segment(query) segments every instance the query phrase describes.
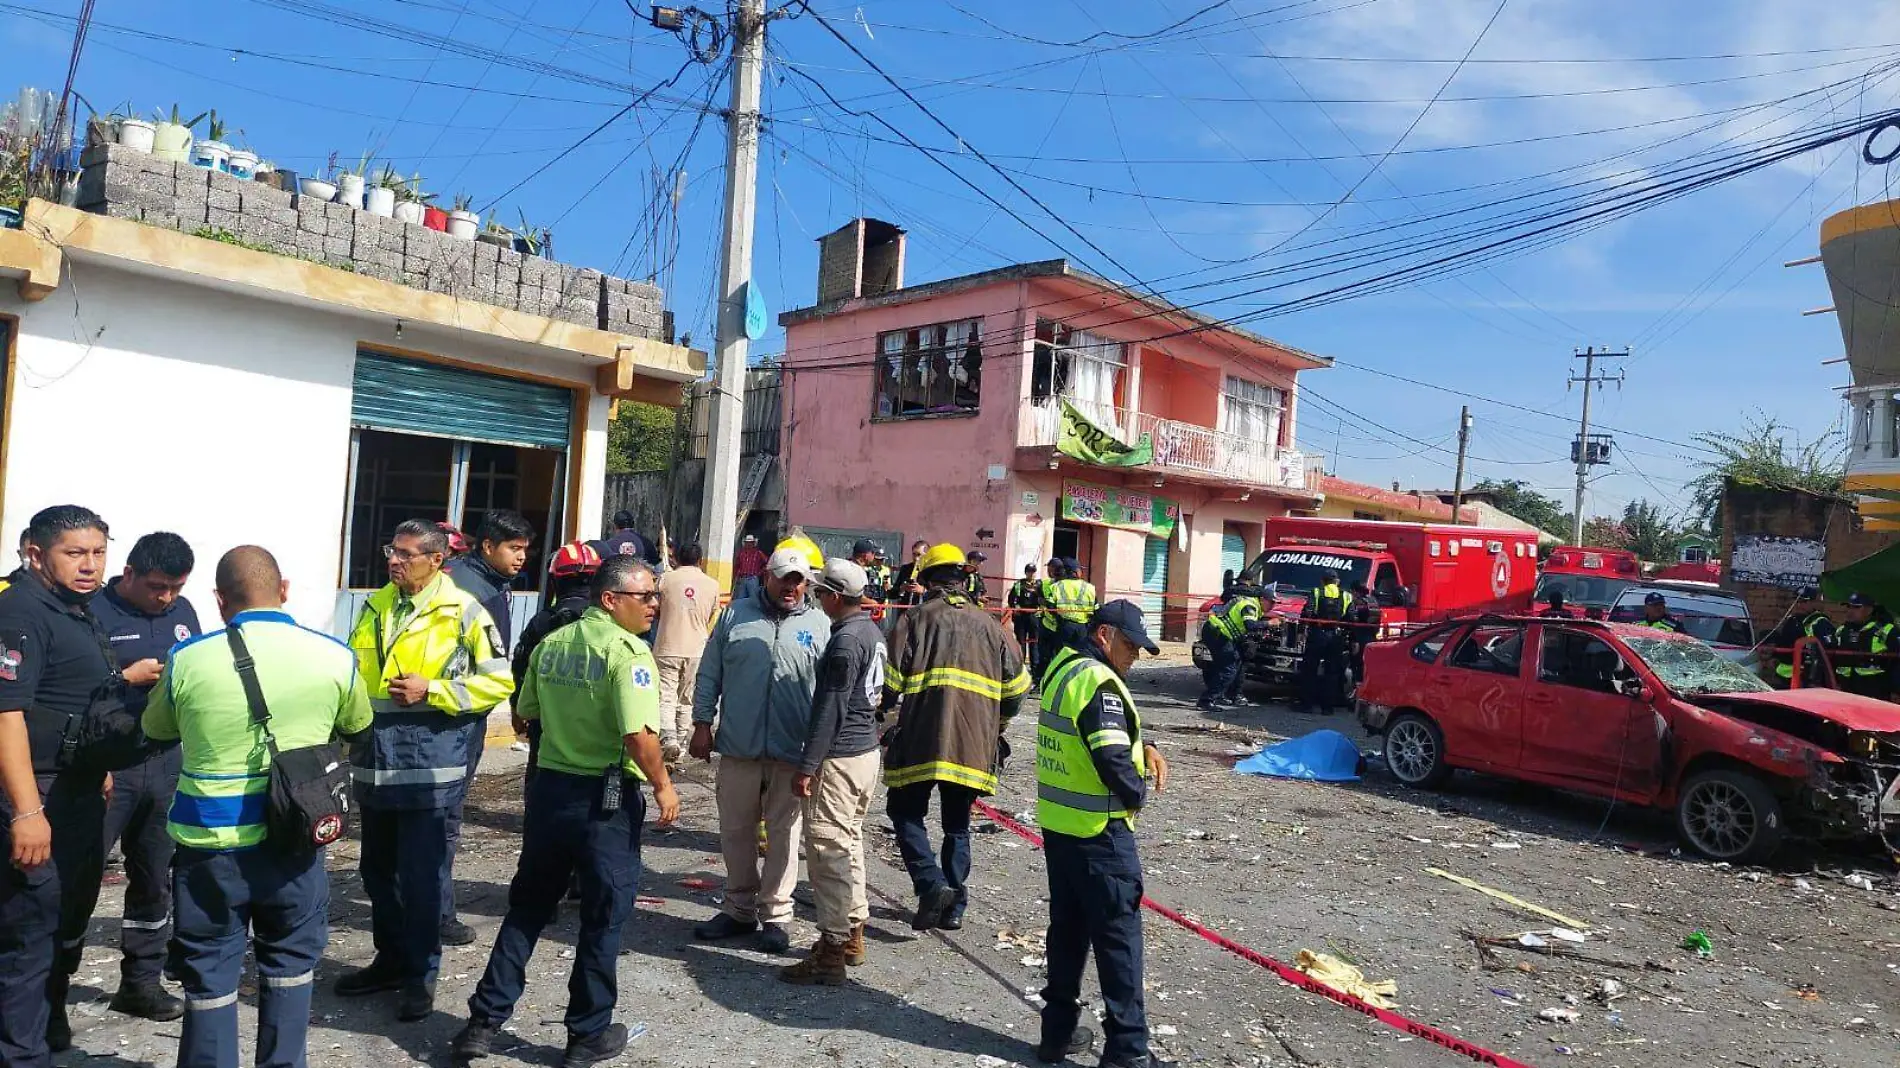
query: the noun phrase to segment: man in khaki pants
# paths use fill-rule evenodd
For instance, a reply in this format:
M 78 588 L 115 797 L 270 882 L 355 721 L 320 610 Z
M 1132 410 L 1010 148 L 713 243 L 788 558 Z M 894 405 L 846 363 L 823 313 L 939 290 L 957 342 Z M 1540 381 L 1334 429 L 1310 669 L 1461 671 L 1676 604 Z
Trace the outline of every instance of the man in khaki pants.
M 881 691 L 886 657 L 881 628 L 861 609 L 868 577 L 863 567 L 850 560 L 833 558 L 813 582 L 822 609 L 833 623 L 811 708 L 810 727 L 793 789 L 803 800 L 806 860 L 815 899 L 820 936 L 807 959 L 781 970 L 781 978 L 791 983 L 837 985 L 845 981 L 847 967 L 865 963 L 864 924 L 868 917 L 862 829 L 878 779 L 880 760 L 875 716 Z
M 703 552 L 696 543 L 678 548 L 675 554 L 676 565 L 661 577 L 658 588 L 660 596 L 658 635 L 653 649 L 658 673 L 660 732 L 664 759 L 669 765 L 679 761 L 684 747 L 693 732 L 692 717 L 697 671 L 718 606 L 719 585 L 700 568 Z
M 705 649 L 697 673 L 690 754 L 706 761 L 717 751 L 716 798 L 726 879 L 722 912 L 694 929 L 699 940 L 725 940 L 758 931 L 757 947 L 772 954 L 789 949 L 787 925 L 792 916 L 792 892 L 797 880 L 797 849 L 802 827 L 801 806 L 793 787 L 806 740 L 818 666 L 829 638 L 829 619 L 806 603 L 807 583 L 815 571 L 803 550 L 780 548 L 769 559 L 763 581 L 752 591 L 736 598 L 719 619 Z M 767 853 L 761 866 L 757 834 L 762 819 L 767 827 Z

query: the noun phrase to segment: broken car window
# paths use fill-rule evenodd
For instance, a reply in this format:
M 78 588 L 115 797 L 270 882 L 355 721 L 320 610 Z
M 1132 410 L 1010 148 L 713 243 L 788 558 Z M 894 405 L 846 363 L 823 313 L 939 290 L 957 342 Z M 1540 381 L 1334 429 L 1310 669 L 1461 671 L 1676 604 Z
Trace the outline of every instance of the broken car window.
M 1727 659 L 1700 641 L 1690 639 L 1629 636 L 1623 639 L 1670 689 L 1685 694 L 1743 693 L 1766 692 L 1772 688 L 1751 673 Z

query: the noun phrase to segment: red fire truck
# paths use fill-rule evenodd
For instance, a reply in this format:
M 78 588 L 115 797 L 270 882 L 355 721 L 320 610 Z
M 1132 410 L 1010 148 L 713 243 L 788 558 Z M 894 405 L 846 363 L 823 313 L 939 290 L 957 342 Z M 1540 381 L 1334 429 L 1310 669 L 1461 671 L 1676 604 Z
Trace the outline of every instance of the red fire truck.
M 1307 635 L 1298 617 L 1325 572 L 1335 572 L 1346 590 L 1363 581 L 1379 598 L 1385 629 L 1395 633 L 1400 627 L 1482 612 L 1519 613 L 1529 611 L 1536 578 L 1536 536 L 1534 532 L 1447 525 L 1273 516 L 1265 522 L 1266 549 L 1238 579 L 1267 589 L 1267 629 L 1242 649 L 1247 679 L 1278 688 L 1293 686 Z M 1207 651 L 1197 642 L 1193 653 L 1197 664 L 1207 663 Z
M 1641 565 L 1635 553 L 1628 550 L 1577 546 L 1561 546 L 1553 550 L 1544 564 L 1534 597 L 1538 609 L 1546 608 L 1553 593 L 1562 592 L 1569 614 L 1579 617 L 1594 613 L 1595 618 L 1602 618 L 1626 588 L 1642 580 Z

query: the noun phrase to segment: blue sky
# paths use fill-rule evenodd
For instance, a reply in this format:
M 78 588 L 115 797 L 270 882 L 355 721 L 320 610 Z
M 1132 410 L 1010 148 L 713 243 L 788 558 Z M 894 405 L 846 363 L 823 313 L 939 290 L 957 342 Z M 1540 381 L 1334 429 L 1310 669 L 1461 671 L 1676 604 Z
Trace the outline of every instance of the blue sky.
M 1153 41 L 1090 35 L 1148 33 L 1190 16 L 1207 0 L 814 1 L 814 9 L 963 137 L 962 145 L 898 95 L 811 16 L 775 22 L 770 41 L 755 278 L 774 311 L 812 301 L 816 236 L 861 213 L 908 228 L 910 282 L 1062 254 L 1224 316 L 1272 311 L 1222 279 L 1297 259 L 1306 246 L 1361 246 L 1376 227 L 1568 183 L 1627 182 L 1701 151 L 1896 107 L 1900 76 L 1874 70 L 1900 40 L 1900 9 L 1871 0 L 1684 5 L 1624 0 L 1509 0 L 1487 31 L 1497 0 L 1235 0 Z M 1305 375 L 1299 439 L 1347 478 L 1449 486 L 1458 406 L 1470 402 L 1475 420 L 1469 478 L 1520 478 L 1567 501 L 1577 394 L 1564 385 L 1577 346 L 1632 347 L 1625 386 L 1600 393 L 1592 421 L 1664 440 L 1619 439 L 1620 461 L 1594 486 L 1590 512 L 1614 511 L 1633 496 L 1684 506 L 1696 433 L 1735 427 L 1758 410 L 1813 437 L 1837 422 L 1845 375 L 1834 317 L 1798 314 L 1830 303 L 1821 269 L 1780 266 L 1814 252 L 1820 217 L 1885 195 L 1887 172 L 1863 164 L 1857 138 L 1458 276 L 1251 323 L 1253 328 L 1342 364 Z M 371 149 L 446 196 L 463 190 L 504 219 L 553 226 L 558 258 L 641 277 L 670 261 L 670 302 L 697 345 L 709 342 L 723 165 L 721 65 L 693 63 L 681 41 L 646 25 L 623 0 L 189 0 L 100 5 L 77 87 L 98 108 L 216 107 L 262 156 L 306 170 Z M 0 33 L 18 83 L 57 88 L 65 72 L 73 0 L 19 0 L 0 9 Z M 676 257 L 654 252 L 654 173 L 685 169 Z M 874 121 L 832 107 L 813 81 L 856 110 L 871 109 L 1009 209 L 1006 213 Z M 638 92 L 678 80 L 552 164 Z M 1037 202 L 975 158 L 983 152 Z

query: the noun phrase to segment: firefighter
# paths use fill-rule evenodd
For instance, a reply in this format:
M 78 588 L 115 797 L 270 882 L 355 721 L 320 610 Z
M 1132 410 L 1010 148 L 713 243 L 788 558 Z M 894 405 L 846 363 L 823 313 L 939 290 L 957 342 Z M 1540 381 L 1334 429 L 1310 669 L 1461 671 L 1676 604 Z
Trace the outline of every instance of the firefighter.
M 1367 645 L 1380 637 L 1383 616 L 1378 597 L 1363 580 L 1353 585 L 1353 602 L 1346 612 L 1347 627 L 1343 636 L 1355 686 L 1364 680 L 1364 652 Z
M 1847 621 L 1834 633 L 1834 647 L 1843 653 L 1862 654 L 1841 659 L 1835 668 L 1840 688 L 1856 694 L 1887 700 L 1892 695 L 1888 663 L 1884 658 L 1893 642 L 1895 625 L 1891 616 L 1866 595 L 1855 591 L 1846 601 Z
M 1032 664 L 1032 673 L 1039 676 L 1041 661 L 1037 650 L 1038 610 L 1042 604 L 1041 594 L 1042 584 L 1037 577 L 1037 565 L 1030 563 L 1025 565 L 1023 578 L 1012 585 L 1007 595 L 1006 606 L 1010 611 L 1013 631 L 1026 661 Z
M 1353 603 L 1352 595 L 1340 587 L 1337 572 L 1325 571 L 1319 587 L 1311 591 L 1301 616 L 1306 632 L 1305 648 L 1299 668 L 1301 706 L 1307 711 L 1329 714 L 1344 700 L 1342 678 L 1344 668 L 1343 641 L 1340 627 Z
M 1803 638 L 1814 638 L 1824 645 L 1831 644 L 1836 632 L 1835 624 L 1820 608 L 1819 590 L 1808 585 L 1798 591 L 1794 605 L 1776 628 L 1763 639 L 1763 644 L 1772 650 L 1775 662 L 1773 683 L 1780 689 L 1791 688 L 1794 672 L 1794 646 Z M 1803 683 L 1812 681 L 1812 668 L 1817 658 L 1811 654 L 1805 658 L 1808 670 Z
M 1210 712 L 1218 705 L 1237 704 L 1229 695 L 1242 671 L 1240 642 L 1248 631 L 1258 626 L 1263 611 L 1256 589 L 1246 586 L 1231 587 L 1232 596 L 1216 607 L 1204 622 L 1199 636 L 1211 655 L 1210 665 L 1204 670 L 1204 691 L 1197 703 L 1197 709 Z
M 900 619 L 890 639 L 881 711 L 897 710 L 896 725 L 886 734 L 885 783 L 889 789 L 887 807 L 919 904 L 912 922 L 913 930 L 960 929 L 968 897 L 966 885 L 970 864 L 969 814 L 977 797 L 996 793 L 999 766 L 1008 753 L 1001 734 L 1031 686 L 1018 653 L 999 623 L 975 604 L 964 591 L 964 553 L 955 545 L 939 544 L 920 556 L 915 574 L 926 591 L 923 603 Z M 933 790 L 938 794 L 942 834 L 941 863 L 930 844 L 925 818 Z
M 558 629 L 579 620 L 591 602 L 591 581 L 603 562 L 598 552 L 588 541 L 576 540 L 561 547 L 550 560 L 548 602 L 525 626 L 513 654 L 511 672 L 517 692 L 522 688 L 531 665 L 533 652 L 544 639 Z M 525 735 L 529 740 L 528 762 L 524 770 L 524 798 L 535 777 L 542 725 L 515 717 L 514 727 L 518 735 Z
M 1668 613 L 1666 598 L 1661 592 L 1652 591 L 1645 596 L 1643 617 L 1636 625 L 1679 634 L 1683 629 L 1679 621 Z

